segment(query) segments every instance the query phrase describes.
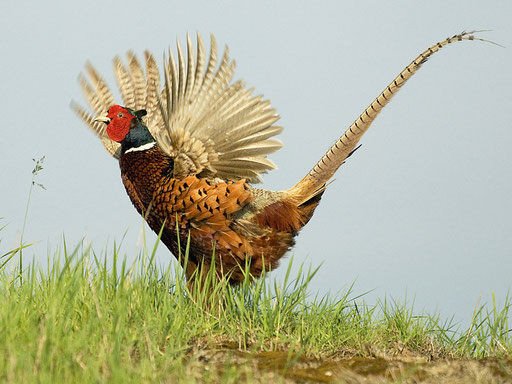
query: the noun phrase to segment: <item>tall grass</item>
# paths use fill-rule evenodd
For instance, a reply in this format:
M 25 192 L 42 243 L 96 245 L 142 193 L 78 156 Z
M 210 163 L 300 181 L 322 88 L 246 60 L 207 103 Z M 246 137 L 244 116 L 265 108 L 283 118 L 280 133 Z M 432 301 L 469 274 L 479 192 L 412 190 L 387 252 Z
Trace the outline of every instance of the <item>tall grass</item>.
M 441 357 L 462 357 L 511 356 L 512 341 L 509 317 L 512 300 L 508 296 L 503 308 L 497 308 L 494 300 L 489 310 L 480 305 L 475 311 L 470 328 L 462 333 L 450 322 L 442 322 L 438 315 L 417 314 L 410 303 L 384 300 L 374 305 L 365 304 L 360 297 L 353 297 L 352 288 L 338 296 L 311 297 L 308 286 L 316 271 L 301 267 L 295 277 L 291 275 L 291 259 L 284 280 L 280 282 L 262 278 L 252 282 L 249 278 L 238 287 L 231 287 L 224 281 L 217 282 L 211 270 L 202 286 L 196 286 L 191 293 L 178 262 L 160 266 L 155 261 L 156 244 L 150 249 L 144 248 L 133 263 L 128 264 L 115 245 L 111 251 L 98 254 L 91 248 L 79 244 L 70 250 L 64 241 L 49 257 L 45 269 L 33 262 L 25 268 L 22 279 L 18 279 L 18 271 L 7 264 L 0 270 L 0 357 L 0 382 L 107 382 L 201 381 L 208 380 L 233 381 L 256 373 L 245 364 L 237 364 L 237 352 L 285 351 L 291 365 L 301 355 L 328 358 L 349 355 L 361 356 L 397 353 L 403 349 L 430 359 Z M 218 361 L 214 357 L 217 350 L 232 351 L 232 361 L 224 357 Z

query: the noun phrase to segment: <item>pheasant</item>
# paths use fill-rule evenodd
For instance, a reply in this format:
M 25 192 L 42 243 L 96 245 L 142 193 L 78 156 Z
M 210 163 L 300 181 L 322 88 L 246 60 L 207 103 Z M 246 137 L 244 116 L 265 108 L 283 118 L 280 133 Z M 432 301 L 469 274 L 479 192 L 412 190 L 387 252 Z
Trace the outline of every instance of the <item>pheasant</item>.
M 177 42 L 177 62 L 171 50 L 164 61 L 162 90 L 160 83 L 160 73 L 153 55 L 145 51 L 145 72 L 134 53 L 128 52 L 128 69 L 119 57 L 114 58 L 114 67 L 124 106 L 118 105 L 105 81 L 91 64 L 87 64 L 88 78 L 81 76 L 80 85 L 95 114 L 74 103 L 72 107 L 85 123 L 98 135 L 107 151 L 119 161 L 123 184 L 134 206 L 173 254 L 185 265 L 183 254 L 188 253 L 185 274 L 189 281 L 193 280 L 200 265 L 205 272 L 213 263 L 218 276 L 225 276 L 232 285 L 243 281 L 245 267 L 249 267 L 251 276 L 256 279 L 263 271 L 276 268 L 280 259 L 294 244 L 294 238 L 311 218 L 332 176 L 356 148 L 359 141 L 379 113 L 394 95 L 431 55 L 452 42 L 478 39 L 470 32 L 464 32 L 433 45 L 418 56 L 386 87 L 297 184 L 288 190 L 272 191 L 256 188 L 252 185 L 262 180 L 260 175 L 276 167 L 266 156 L 281 148 L 282 142 L 273 138 L 284 129 L 275 124 L 279 117 L 269 103 L 260 96 L 253 96 L 242 81 L 232 82 L 235 63 L 230 59 L 227 46 L 218 66 L 216 39 L 212 36 L 208 61 L 202 39 L 198 33 L 196 58 L 191 39 L 187 35 L 187 58 Z

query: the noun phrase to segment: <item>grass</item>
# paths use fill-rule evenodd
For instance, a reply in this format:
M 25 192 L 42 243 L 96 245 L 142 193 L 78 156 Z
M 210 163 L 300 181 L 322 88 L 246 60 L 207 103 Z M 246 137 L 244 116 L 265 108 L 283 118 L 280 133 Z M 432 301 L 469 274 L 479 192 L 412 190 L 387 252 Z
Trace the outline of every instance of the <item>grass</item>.
M 144 249 L 130 266 L 120 255 L 117 247 L 100 255 L 81 244 L 70 250 L 64 242 L 49 258 L 45 269 L 33 262 L 20 273 L 14 257 L 20 249 L 4 253 L 12 261 L 0 267 L 0 357 L 0 381 L 13 383 L 34 382 L 50 383 L 69 382 L 166 382 L 313 381 L 337 380 L 348 357 L 364 375 L 389 372 L 394 359 L 414 358 L 414 366 L 400 365 L 400 372 L 417 374 L 419 363 L 448 359 L 492 359 L 501 375 L 511 375 L 512 331 L 509 322 L 512 300 L 508 296 L 503 308 L 480 306 L 476 309 L 469 329 L 462 331 L 449 322 L 442 322 L 438 315 L 417 314 L 409 302 L 383 300 L 374 305 L 366 304 L 350 290 L 336 297 L 310 297 L 308 286 L 316 271 L 302 267 L 296 277 L 290 275 L 291 260 L 284 281 L 276 282 L 262 278 L 251 284 L 248 278 L 240 287 L 230 287 L 225 282 L 215 283 L 210 276 L 205 289 L 196 286 L 191 295 L 180 266 L 176 262 L 162 267 L 155 263 L 155 247 Z M 358 358 L 370 358 L 373 365 L 358 366 Z

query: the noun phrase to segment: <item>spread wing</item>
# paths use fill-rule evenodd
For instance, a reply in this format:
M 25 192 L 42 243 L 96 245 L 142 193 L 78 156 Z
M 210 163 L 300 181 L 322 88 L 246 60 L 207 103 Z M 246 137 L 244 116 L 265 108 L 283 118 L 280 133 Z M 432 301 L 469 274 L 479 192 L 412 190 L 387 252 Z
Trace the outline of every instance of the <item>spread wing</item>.
M 219 64 L 215 38 L 211 35 L 211 45 L 208 59 L 201 36 L 197 35 L 197 46 L 195 55 L 191 39 L 188 35 L 186 58 L 178 41 L 176 61 L 170 49 L 168 58 L 164 58 L 163 79 L 163 89 L 161 85 L 160 71 L 153 56 L 145 51 L 145 71 L 134 54 L 129 51 L 127 68 L 119 57 L 114 58 L 114 69 L 124 106 L 135 110 L 147 109 L 146 124 L 162 150 L 175 160 L 175 177 L 180 178 L 196 174 L 201 177 L 218 178 L 235 181 L 244 178 L 252 182 L 261 182 L 261 174 L 275 168 L 274 163 L 265 157 L 281 148 L 282 142 L 271 138 L 280 133 L 283 127 L 273 125 L 279 118 L 276 112 L 262 96 L 252 96 L 252 89 L 247 89 L 242 81 L 232 82 L 235 64 L 230 58 L 227 46 Z M 107 151 L 115 157 L 119 157 L 119 144 L 111 140 L 106 133 L 105 124 L 93 121 L 95 116 L 105 113 L 110 106 L 117 104 L 107 84 L 91 64 L 86 64 L 87 76 L 80 76 L 79 81 L 84 94 L 93 110 L 93 114 L 73 102 L 71 106 L 87 125 L 98 135 Z

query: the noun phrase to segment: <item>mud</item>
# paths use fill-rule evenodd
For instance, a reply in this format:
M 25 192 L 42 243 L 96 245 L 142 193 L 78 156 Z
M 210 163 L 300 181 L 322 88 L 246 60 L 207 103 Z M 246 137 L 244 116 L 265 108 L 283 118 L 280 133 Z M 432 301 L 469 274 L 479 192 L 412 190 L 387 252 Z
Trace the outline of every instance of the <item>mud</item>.
M 191 358 L 196 369 L 216 370 L 220 379 L 231 367 L 235 367 L 242 373 L 239 381 L 260 382 L 306 383 L 436 383 L 512 383 L 512 357 L 503 358 L 467 359 L 440 358 L 432 360 L 431 357 L 408 354 L 397 356 L 393 354 L 387 356 L 375 354 L 367 357 L 353 356 L 350 351 L 324 358 L 313 358 L 290 352 L 249 352 L 228 348 L 199 350 L 192 354 Z

